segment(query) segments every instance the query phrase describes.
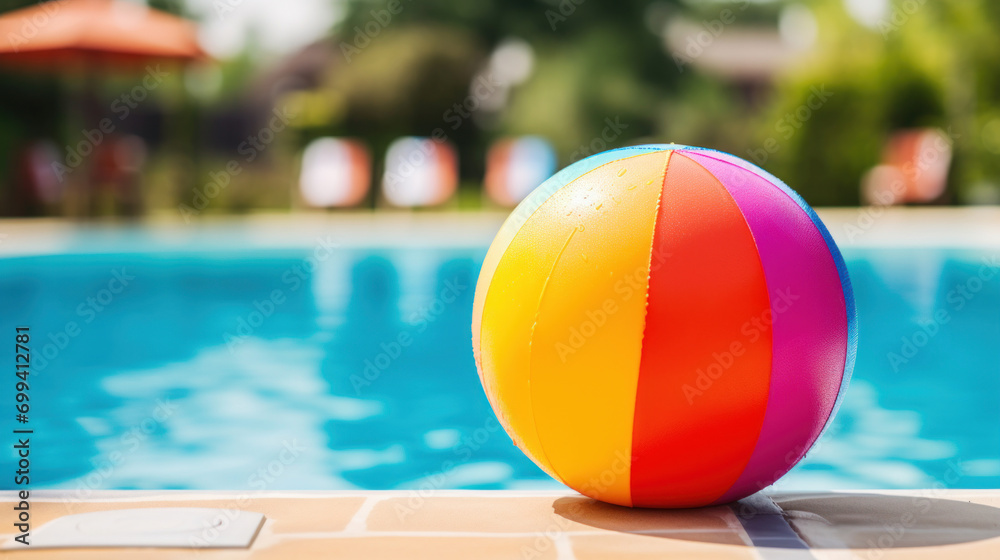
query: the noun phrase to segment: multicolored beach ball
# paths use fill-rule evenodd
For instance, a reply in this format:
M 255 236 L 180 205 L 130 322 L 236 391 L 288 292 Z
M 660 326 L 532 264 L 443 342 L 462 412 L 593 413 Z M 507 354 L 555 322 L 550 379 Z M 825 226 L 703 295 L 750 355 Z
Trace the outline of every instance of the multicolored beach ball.
M 739 158 L 713 150 L 676 145 L 644 145 L 600 153 L 569 166 L 535 189 L 506 220 L 487 254 L 476 289 L 473 319 L 473 346 L 480 377 L 492 407 L 516 445 L 547 473 L 583 494 L 612 504 L 641 507 L 693 507 L 735 501 L 770 485 L 800 461 L 835 414 L 854 366 L 857 316 L 844 260 L 823 224 L 805 201 L 775 177 Z

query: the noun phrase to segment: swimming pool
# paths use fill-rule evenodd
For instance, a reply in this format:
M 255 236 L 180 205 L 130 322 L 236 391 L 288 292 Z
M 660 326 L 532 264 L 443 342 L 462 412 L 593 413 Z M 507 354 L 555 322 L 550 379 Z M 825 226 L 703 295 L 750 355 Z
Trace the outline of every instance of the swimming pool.
M 439 248 L 324 248 L 320 245 L 252 250 L 220 247 L 144 252 L 131 248 L 0 258 L 0 332 L 13 333 L 16 326 L 30 325 L 35 364 L 31 387 L 32 487 L 75 489 L 83 498 L 90 489 L 249 489 L 548 488 L 559 487 L 520 453 L 497 425 L 480 386 L 472 358 L 469 329 L 474 286 L 486 246 Z M 869 248 L 844 251 L 858 300 L 860 340 L 855 377 L 836 422 L 804 461 L 777 485 L 786 489 L 955 487 L 976 488 L 1000 486 L 1000 282 L 995 254 L 985 250 Z M 2 454 L 3 472 L 13 472 L 13 454 Z M 0 388 L 0 402 L 11 402 L 11 383 Z

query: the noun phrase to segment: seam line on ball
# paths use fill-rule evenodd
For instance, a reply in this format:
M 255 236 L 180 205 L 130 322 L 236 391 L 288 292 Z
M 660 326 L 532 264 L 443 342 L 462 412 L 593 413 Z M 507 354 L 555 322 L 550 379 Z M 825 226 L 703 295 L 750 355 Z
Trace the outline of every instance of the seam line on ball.
M 846 349 L 839 392 L 836 400 L 819 434 L 806 448 L 809 448 L 824 435 L 843 402 L 843 398 L 852 375 L 856 358 L 857 338 L 857 313 L 853 294 L 853 290 L 843 257 L 825 225 L 812 208 L 793 190 L 781 180 L 759 167 L 747 162 L 752 168 L 740 165 L 740 167 L 762 179 L 778 186 L 780 191 L 797 205 L 806 215 L 823 238 L 840 280 L 845 307 L 847 334 Z M 718 150 L 695 148 L 695 150 L 706 152 L 705 156 L 724 163 L 735 164 L 711 154 L 730 155 Z
M 525 227 L 544 206 L 550 202 L 555 195 L 579 180 L 597 171 L 613 164 L 619 164 L 623 161 L 657 152 L 668 150 L 640 149 L 635 155 L 613 160 L 594 168 L 571 180 L 555 191 L 538 206 L 524 221 L 509 242 L 508 247 L 512 246 L 523 233 Z M 538 448 L 539 460 L 544 463 L 543 469 L 560 481 L 566 480 L 558 471 L 547 455 L 538 432 L 531 391 L 528 395 L 528 409 L 531 416 L 531 427 L 535 436 L 534 440 L 539 443 Z M 528 351 L 527 372 L 529 387 L 531 378 L 531 357 L 534 332 L 540 310 L 540 304 L 549 280 L 563 252 L 576 232 L 575 228 L 555 260 L 547 276 L 538 299 L 535 304 Z M 483 320 L 490 302 L 490 295 L 495 277 L 491 277 L 483 302 Z M 497 270 L 506 257 L 506 251 L 497 262 Z M 480 333 L 487 321 L 482 320 L 480 326 Z M 619 150 L 626 150 L 630 148 L 619 148 Z
M 636 394 L 633 398 L 632 424 L 629 445 L 629 470 L 631 471 L 633 462 L 634 442 L 636 423 L 636 415 L 638 395 L 638 380 L 641 370 L 641 356 L 645 335 L 649 304 L 649 286 L 652 274 L 653 255 L 655 250 L 655 240 L 663 194 L 669 165 L 677 151 L 672 149 L 667 151 L 666 159 L 661 172 L 662 177 L 658 186 L 659 190 L 654 212 L 653 224 L 650 237 L 649 258 L 647 264 L 646 288 L 644 292 L 644 305 L 642 329 L 642 334 L 640 340 L 640 361 L 636 373 Z M 632 491 L 633 479 L 630 475 L 629 486 L 629 507 L 633 506 Z
M 770 289 L 766 272 L 764 268 L 760 247 L 754 231 L 749 222 L 743 209 L 723 181 L 719 180 L 719 183 L 736 208 L 753 243 L 761 276 L 763 280 L 768 303 L 767 308 L 773 312 Z M 748 457 L 739 476 L 711 503 L 715 503 L 732 490 L 735 485 L 739 483 L 749 466 L 760 443 L 760 439 L 763 433 L 763 423 L 767 416 L 768 410 L 772 404 L 768 398 L 763 418 L 761 428 L 757 433 L 751 453 Z M 770 363 L 768 370 L 768 396 L 772 391 L 772 385 L 774 381 L 774 338 L 772 335 L 771 340 Z M 713 172 L 694 159 L 686 156 L 685 152 L 681 150 L 680 155 L 714 176 Z M 698 155 L 705 157 L 711 157 L 703 154 Z M 715 158 L 710 158 L 719 161 Z
M 550 201 L 557 193 L 568 186 L 575 181 L 608 165 L 657 151 L 670 151 L 672 150 L 649 149 L 641 149 L 638 147 L 623 147 L 610 151 L 629 150 L 640 151 L 641 153 L 616 160 L 613 160 L 589 170 L 585 173 L 571 180 L 555 191 L 554 191 L 533 210 L 524 220 L 521 225 L 508 242 L 508 247 L 513 244 L 514 240 L 519 236 L 524 227 L 546 203 Z M 505 256 L 501 255 L 493 272 L 489 280 L 483 299 L 483 312 L 485 312 L 496 271 Z M 481 355 L 481 348 L 479 354 L 474 356 L 480 371 L 482 370 Z M 481 319 L 479 327 L 481 341 L 481 334 L 484 322 Z M 506 219 L 499 229 L 503 230 L 506 225 Z M 512 215 L 508 217 L 508 221 L 513 218 L 513 211 Z

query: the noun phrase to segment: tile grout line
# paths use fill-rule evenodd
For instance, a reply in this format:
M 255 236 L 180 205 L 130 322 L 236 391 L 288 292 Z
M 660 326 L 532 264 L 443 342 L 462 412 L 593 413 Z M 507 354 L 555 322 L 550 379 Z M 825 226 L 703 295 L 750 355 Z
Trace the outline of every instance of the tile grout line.
M 747 546 L 753 548 L 753 543 L 750 536 L 743 526 L 736 512 L 730 507 L 730 515 L 724 517 L 724 521 L 728 529 L 739 536 L 742 543 Z
M 788 521 L 782 508 L 768 496 L 762 493 L 758 493 L 730 505 L 731 509 L 743 527 L 746 534 L 752 542 L 754 554 L 762 560 L 793 559 L 807 560 L 816 558 L 810 546 L 805 542 Z
M 380 502 L 386 499 L 386 497 L 380 496 L 371 496 L 366 498 L 344 529 L 344 533 L 360 534 L 367 531 L 367 519 L 376 505 Z
M 571 540 L 568 533 L 564 532 L 559 532 L 553 539 L 557 560 L 577 560 L 573 551 Z

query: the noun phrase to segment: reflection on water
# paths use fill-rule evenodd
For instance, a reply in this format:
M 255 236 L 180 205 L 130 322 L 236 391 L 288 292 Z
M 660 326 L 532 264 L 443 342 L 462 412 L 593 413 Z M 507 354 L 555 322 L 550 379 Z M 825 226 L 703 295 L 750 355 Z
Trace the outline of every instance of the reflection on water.
M 33 484 L 37 487 L 277 489 L 312 488 L 497 488 L 557 486 L 518 451 L 498 426 L 479 385 L 472 358 L 469 327 L 475 280 L 483 250 L 340 251 L 316 261 L 307 250 L 264 253 L 47 256 L 0 261 L 1 332 L 28 324 L 37 366 L 32 378 Z M 1000 484 L 1000 355 L 1000 277 L 984 280 L 970 296 L 958 289 L 981 271 L 980 254 L 939 251 L 871 251 L 847 254 L 858 301 L 860 340 L 856 377 L 834 426 L 801 465 L 778 484 L 784 488 L 860 488 L 925 487 L 939 481 L 954 487 L 988 487 Z M 134 278 L 116 294 L 107 289 L 115 275 Z M 14 457 L 4 453 L 0 467 L 8 470 Z M 2 385 L 0 399 L 8 403 L 10 387 Z
M 950 487 L 979 488 L 1000 486 L 1000 269 L 993 253 L 934 250 L 871 250 L 846 253 L 859 311 L 859 348 L 854 379 L 842 407 L 828 434 L 787 478 L 777 483 L 780 488 L 900 488 L 929 487 L 937 483 Z

